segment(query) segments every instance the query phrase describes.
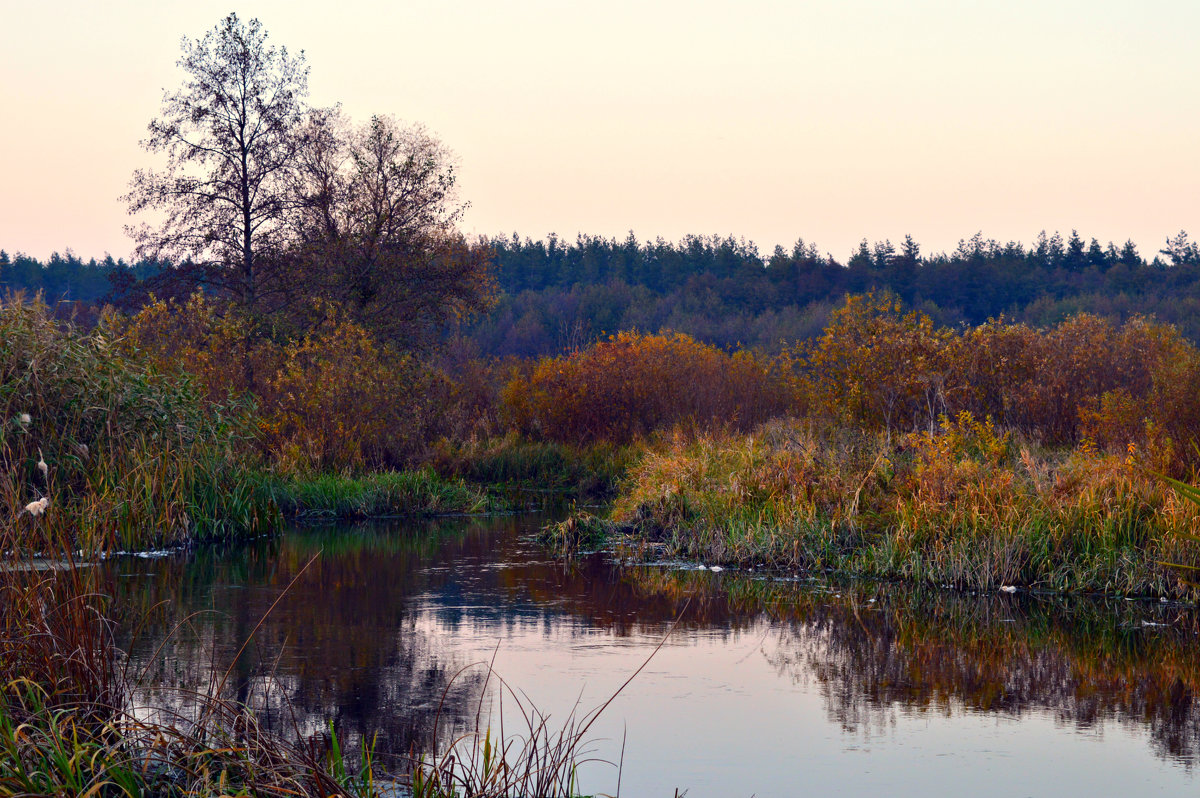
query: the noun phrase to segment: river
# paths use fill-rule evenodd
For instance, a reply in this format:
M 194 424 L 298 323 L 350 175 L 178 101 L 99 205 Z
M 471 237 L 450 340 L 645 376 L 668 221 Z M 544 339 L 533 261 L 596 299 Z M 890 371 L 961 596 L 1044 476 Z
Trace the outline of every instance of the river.
M 600 554 L 567 565 L 549 558 L 531 539 L 542 519 L 530 516 L 299 527 L 274 540 L 153 557 L 122 557 L 107 561 L 125 618 L 118 634 L 139 683 L 139 703 L 187 713 L 194 694 L 224 680 L 223 693 L 253 706 L 265 724 L 286 735 L 323 736 L 332 723 L 344 745 L 374 739 L 377 765 L 400 770 L 404 754 L 444 746 L 477 724 L 499 726 L 502 705 L 506 734 L 520 728 L 517 700 L 549 716 L 551 728 L 601 705 L 645 663 L 588 730 L 590 761 L 580 769 L 583 790 L 625 796 L 791 796 L 1081 796 L 1195 795 L 1200 747 L 1200 615 L 1189 605 L 1016 593 L 976 596 L 951 590 L 665 565 L 620 564 Z

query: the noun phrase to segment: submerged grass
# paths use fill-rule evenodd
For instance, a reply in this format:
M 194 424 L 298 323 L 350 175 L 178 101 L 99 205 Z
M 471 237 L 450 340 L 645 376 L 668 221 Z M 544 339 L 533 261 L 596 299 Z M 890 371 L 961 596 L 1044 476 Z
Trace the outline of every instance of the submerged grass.
M 610 516 L 639 545 L 658 544 L 666 554 L 729 564 L 762 564 L 778 568 L 824 570 L 984 589 L 1008 585 L 1063 591 L 1089 591 L 1131 595 L 1193 596 L 1193 589 L 1170 564 L 1200 565 L 1200 549 L 1187 539 L 1200 521 L 1200 510 L 1142 468 L 1135 450 L 1123 458 L 1082 447 L 1071 450 L 1044 450 L 965 414 L 929 432 L 897 439 L 800 422 L 775 422 L 750 435 L 679 438 L 648 452 L 633 469 Z
M 597 550 L 610 541 L 618 530 L 613 523 L 587 512 L 575 511 L 566 518 L 544 526 L 539 533 L 539 542 L 560 557 L 569 558 L 584 552 Z

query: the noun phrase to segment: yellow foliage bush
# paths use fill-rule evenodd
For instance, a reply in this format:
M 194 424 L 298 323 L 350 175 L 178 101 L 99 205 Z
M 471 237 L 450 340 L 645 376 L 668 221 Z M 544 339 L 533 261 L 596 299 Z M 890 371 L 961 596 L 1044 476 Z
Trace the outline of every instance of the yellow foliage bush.
M 1108 451 L 1124 453 L 1131 444 L 1153 451 L 1156 468 L 1176 470 L 1200 457 L 1200 352 L 1171 326 L 1138 317 L 1121 324 L 1083 313 L 1045 331 L 997 320 L 967 330 L 938 329 L 925 314 L 904 311 L 893 299 L 868 295 L 847 298 L 819 339 L 789 354 L 795 390 L 811 413 L 843 424 L 891 432 L 938 431 L 941 416 L 956 418 L 965 411 L 974 419 L 990 418 L 1002 428 L 1015 429 L 1045 444 L 1074 445 L 1086 438 Z
M 947 410 L 948 394 L 955 386 L 947 384 L 953 332 L 935 327 L 927 315 L 915 311 L 904 313 L 898 301 L 874 295 L 851 296 L 835 311 L 821 336 L 801 350 L 796 359 L 804 377 L 797 384 L 809 407 L 818 413 L 858 426 L 890 430 L 919 428 Z

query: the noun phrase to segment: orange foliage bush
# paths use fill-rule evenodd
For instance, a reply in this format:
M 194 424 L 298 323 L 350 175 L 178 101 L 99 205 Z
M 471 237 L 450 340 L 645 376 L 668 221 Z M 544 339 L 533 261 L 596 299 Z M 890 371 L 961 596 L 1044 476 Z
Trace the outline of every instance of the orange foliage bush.
M 567 442 L 626 441 L 672 426 L 746 428 L 787 410 L 792 401 L 772 361 L 745 350 L 730 354 L 681 334 L 646 335 L 627 331 L 565 356 L 541 359 L 527 376 L 518 374 L 506 385 L 502 395 L 513 424 L 527 434 Z
M 1174 327 L 1135 317 L 1122 325 L 1083 313 L 1045 331 L 996 320 L 962 331 L 934 327 L 927 315 L 904 311 L 891 299 L 869 295 L 851 297 L 836 311 L 822 336 L 795 354 L 797 388 L 812 412 L 854 426 L 900 431 L 936 430 L 941 416 L 955 417 L 964 411 L 1048 443 L 1073 445 L 1085 438 L 1108 449 L 1124 451 L 1132 442 L 1154 449 L 1156 466 L 1164 467 L 1180 456 L 1197 460 L 1196 442 L 1200 441 L 1200 350 L 1183 339 Z

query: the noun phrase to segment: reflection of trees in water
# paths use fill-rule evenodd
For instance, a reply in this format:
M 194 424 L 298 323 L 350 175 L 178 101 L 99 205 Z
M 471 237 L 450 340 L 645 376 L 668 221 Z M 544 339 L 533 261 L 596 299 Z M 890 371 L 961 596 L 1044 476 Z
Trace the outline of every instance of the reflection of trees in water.
M 451 537 L 429 528 L 396 535 L 361 527 L 340 538 L 303 532 L 237 552 L 198 552 L 188 561 L 125 562 L 121 569 L 146 573 L 125 581 L 123 601 L 133 617 L 162 602 L 136 638 L 129 623 L 122 627 L 133 673 L 147 672 L 139 702 L 185 713 L 195 710 L 194 693 L 207 691 L 228 669 L 229 677 L 222 695 L 253 707 L 264 726 L 287 734 L 324 735 L 331 720 L 344 743 L 357 748 L 359 741 L 375 739 L 380 754 L 402 754 L 428 748 L 440 709 L 442 740 L 471 726 L 486 672 L 477 667 L 457 675 L 463 665 L 435 635 L 418 628 L 414 598 L 452 578 L 448 571 L 423 570 L 441 547 L 460 551 L 472 533 L 461 524 Z M 317 558 L 270 612 L 266 612 L 309 559 L 325 545 L 337 550 Z M 246 651 L 229 667 L 240 646 L 249 639 Z M 177 622 L 191 619 L 172 634 Z
M 894 585 L 855 584 L 832 591 L 725 574 L 718 592 L 706 575 L 650 571 L 630 575 L 647 593 L 662 597 L 705 596 L 701 608 L 707 622 L 736 626 L 754 618 L 772 618 L 779 630 L 765 656 L 781 675 L 819 685 L 830 719 L 849 731 L 872 732 L 893 725 L 897 712 L 954 714 L 960 711 L 1001 713 L 1016 717 L 1031 712 L 1050 712 L 1058 721 L 1092 729 L 1108 721 L 1148 730 L 1156 754 L 1193 763 L 1200 754 L 1200 657 L 1196 646 L 1200 617 L 1196 609 L 1135 602 L 1021 596 L 974 596 Z
M 485 672 L 477 668 L 450 682 L 465 662 L 443 638 L 455 635 L 503 634 L 515 626 L 543 625 L 559 636 L 597 627 L 617 635 L 662 633 L 688 602 L 679 631 L 721 636 L 777 629 L 763 649 L 781 676 L 817 684 L 833 722 L 867 735 L 892 724 L 900 713 L 983 711 L 1013 716 L 1040 711 L 1085 729 L 1111 721 L 1148 728 L 1157 754 L 1191 761 L 1200 756 L 1200 658 L 1197 654 L 1198 611 L 1133 602 L 1006 596 L 974 597 L 943 591 L 860 583 L 826 592 L 817 587 L 748 578 L 740 574 L 617 568 L 597 557 L 566 566 L 516 541 L 517 520 L 481 523 L 459 521 L 400 532 L 359 528 L 340 533 L 299 532 L 234 553 L 198 552 L 187 561 L 121 561 L 121 570 L 154 574 L 123 580 L 121 601 L 134 618 L 161 599 L 170 601 L 131 645 L 133 668 L 148 668 L 148 684 L 203 689 L 215 671 L 222 674 L 266 610 L 315 552 L 325 550 L 262 625 L 231 673 L 228 696 L 245 698 L 272 727 L 288 731 L 296 725 L 304 735 L 325 734 L 329 718 L 351 743 L 377 733 L 381 754 L 428 748 L 443 693 L 441 741 L 472 726 Z M 181 632 L 169 636 L 173 623 L 193 612 L 212 609 Z M 187 705 L 182 693 L 172 692 L 173 707 Z

